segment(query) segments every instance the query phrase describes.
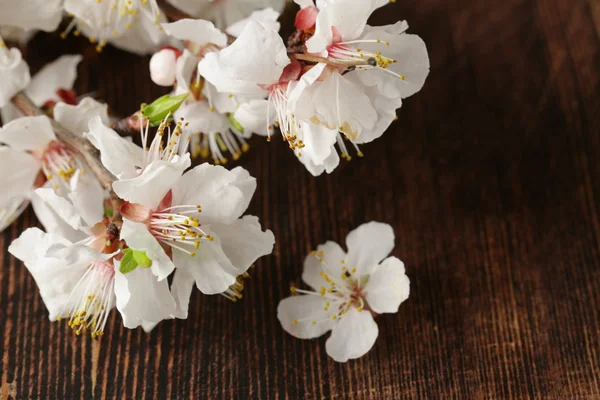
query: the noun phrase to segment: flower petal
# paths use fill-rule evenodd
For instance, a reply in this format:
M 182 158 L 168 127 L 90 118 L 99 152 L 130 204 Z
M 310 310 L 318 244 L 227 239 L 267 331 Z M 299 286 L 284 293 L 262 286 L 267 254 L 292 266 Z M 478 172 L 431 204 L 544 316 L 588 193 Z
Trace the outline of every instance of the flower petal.
M 29 195 L 33 188 L 35 180 L 40 170 L 41 165 L 37 159 L 25 152 L 14 149 L 7 146 L 0 146 L 0 186 L 2 189 L 0 192 L 0 202 L 7 202 L 15 197 L 24 197 Z
M 31 80 L 31 82 L 24 91 L 36 106 L 40 107 L 46 102 L 52 100 L 58 102 L 62 100 L 57 93 L 57 89 L 72 89 L 77 76 L 77 67 L 83 58 L 81 55 L 64 55 L 43 67 Z
M 152 235 L 145 224 L 134 222 L 124 219 L 121 231 L 121 237 L 127 244 L 131 248 L 138 251 L 144 251 L 152 261 L 151 269 L 153 274 L 155 274 L 160 282 L 173 272 L 175 266 L 169 257 L 156 239 Z
M 324 297 L 309 295 L 301 295 L 299 296 L 293 296 L 283 299 L 279 304 L 277 310 L 277 316 L 284 330 L 296 338 L 305 339 L 312 339 L 320 336 L 332 329 L 336 321 L 332 320 L 329 313 L 325 311 L 327 299 Z
M 175 311 L 176 304 L 170 292 L 167 280 L 159 281 L 155 275 L 150 270 L 139 267 L 132 271 L 126 274 L 121 274 L 117 263 L 115 274 L 115 285 L 116 305 L 123 318 L 123 323 L 126 328 L 134 329 L 146 322 L 157 323 L 163 320 L 172 318 Z
M 181 40 L 193 42 L 197 47 L 203 47 L 209 44 L 213 44 L 221 48 L 227 46 L 227 35 L 215 27 L 213 23 L 205 20 L 184 18 L 174 22 L 161 24 L 167 34 Z
M 189 301 L 195 281 L 194 276 L 185 269 L 183 268 L 177 268 L 174 274 L 173 280 L 171 284 L 171 293 L 176 302 L 176 309 L 173 315 L 178 318 L 185 319 L 188 317 L 188 313 Z
M 100 116 L 96 116 L 89 121 L 89 131 L 86 136 L 90 141 L 101 153 L 101 160 L 104 166 L 112 173 L 120 179 L 129 179 L 137 176 L 136 167 L 142 165 L 143 150 L 133 143 L 122 138 L 113 130 L 104 125 Z
M 183 105 L 175 112 L 174 117 L 177 120 L 184 117 L 184 120 L 190 124 L 186 127 L 190 132 L 199 133 L 219 133 L 227 131 L 229 128 L 229 123 L 227 117 L 224 115 L 211 109 L 207 101 L 199 101 L 197 102 L 193 102 Z
M 378 327 L 370 312 L 364 311 L 359 311 L 352 306 L 347 312 L 332 329 L 332 333 L 326 342 L 326 351 L 328 355 L 338 362 L 345 362 L 351 359 L 355 359 L 363 356 L 373 347 L 378 335 Z
M 366 296 L 367 303 L 372 310 L 378 313 L 394 313 L 398 311 L 399 305 L 409 297 L 410 285 L 409 279 L 405 274 L 404 263 L 395 257 L 389 257 L 382 262 L 373 272 L 370 276 L 367 284 L 364 289 Z
M 203 211 L 197 215 L 201 223 L 231 223 L 238 219 L 246 209 L 256 189 L 256 179 L 250 176 L 248 172 L 239 166 L 230 172 L 222 166 L 216 166 L 205 163 L 197 166 L 184 174 L 173 186 L 173 204 L 180 205 L 201 205 Z
M 290 62 L 285 45 L 277 32 L 266 28 L 256 21 L 249 21 L 239 37 L 229 46 L 219 53 L 219 60 L 227 75 L 232 79 L 253 82 L 257 84 L 272 84 L 278 82 L 283 70 Z
M 35 194 L 44 200 L 46 204 L 52 208 L 60 218 L 74 229 L 79 230 L 85 230 L 86 226 L 78 210 L 68 201 L 64 198 L 57 195 L 53 189 L 47 188 L 40 188 L 35 190 Z
M 36 116 L 34 117 L 25 117 L 14 120 L 0 128 L 0 142 L 8 145 L 17 150 L 26 151 L 34 151 L 39 153 L 43 153 L 46 147 L 51 141 L 56 139 L 51 123 L 48 117 L 44 116 Z
M 274 31 L 279 32 L 280 28 L 280 23 L 276 21 L 278 20 L 280 13 L 271 8 L 266 8 L 261 10 L 253 11 L 251 15 L 247 18 L 236 22 L 226 28 L 226 33 L 234 37 L 239 37 L 245 28 L 251 20 L 260 23 L 265 28 Z
M 261 87 L 254 81 L 250 81 L 235 79 L 228 75 L 226 71 L 220 62 L 219 53 L 213 52 L 205 55 L 205 57 L 198 63 L 198 72 L 209 82 L 217 88 L 217 90 L 223 93 L 228 93 L 249 96 L 262 96 L 267 94 L 266 90 Z M 253 62 L 254 58 L 252 58 L 249 62 Z
M 177 58 L 175 69 L 175 76 L 177 84 L 175 90 L 175 95 L 180 95 L 186 93 L 190 91 L 190 85 L 193 74 L 198 65 L 198 60 L 189 50 L 185 49 L 184 50 L 181 56 Z
M 348 249 L 346 264 L 350 268 L 356 268 L 360 275 L 370 274 L 379 263 L 382 260 L 390 254 L 394 247 L 394 242 L 395 238 L 393 230 L 390 225 L 378 222 L 370 222 L 361 225 L 349 233 L 346 239 L 346 245 Z
M 337 280 L 344 271 L 344 265 L 340 262 L 346 259 L 346 254 L 338 244 L 332 241 L 329 241 L 318 246 L 316 254 L 309 254 L 305 259 L 302 280 L 316 291 L 319 291 L 322 286 L 329 287 L 327 282 L 320 273 L 325 273 Z
M 58 26 L 62 18 L 62 0 L 28 0 L 26 3 L 21 0 L 3 0 L 0 6 L 0 25 L 6 25 L 18 27 L 25 29 L 38 29 L 50 32 L 55 30 Z
M 68 196 L 72 203 L 74 208 L 78 211 L 81 217 L 88 227 L 92 227 L 103 220 L 104 216 L 104 206 L 105 192 L 103 188 L 95 177 L 91 175 L 82 175 L 81 170 L 78 169 L 70 181 L 71 191 Z
M 269 116 L 269 120 L 267 120 L 269 104 L 267 100 L 259 99 L 243 103 L 235 110 L 234 116 L 235 120 L 244 128 L 243 136 L 249 138 L 253 133 L 263 136 L 267 136 L 269 132 L 268 127 L 272 125 L 276 117 L 275 113 Z
M 219 237 L 223 251 L 240 274 L 244 273 L 258 258 L 272 253 L 275 240 L 274 235 L 270 230 L 262 231 L 261 226 L 257 217 L 248 215 L 228 225 L 220 224 L 213 224 L 209 227 L 215 232 L 215 235 Z
M 25 197 L 15 197 L 0 204 L 0 233 L 16 220 L 20 215 L 29 204 L 29 200 Z
M 83 136 L 89 129 L 89 123 L 94 117 L 99 116 L 102 124 L 109 125 L 108 108 L 107 104 L 100 103 L 92 98 L 86 96 L 79 104 L 75 106 L 60 102 L 55 105 L 53 113 L 55 120 L 72 132 Z
M 30 81 L 30 76 L 29 67 L 26 62 L 22 59 L 21 52 L 15 48 L 8 50 L 0 48 L 0 107 L 3 107 L 9 103 L 12 97 L 27 86 Z
M 45 229 L 47 233 L 62 237 L 74 243 L 83 240 L 88 236 L 85 233 L 75 229 L 62 219 L 40 196 L 35 193 L 31 194 L 31 204 L 36 216 Z M 44 187 L 53 190 L 51 183 L 47 182 Z

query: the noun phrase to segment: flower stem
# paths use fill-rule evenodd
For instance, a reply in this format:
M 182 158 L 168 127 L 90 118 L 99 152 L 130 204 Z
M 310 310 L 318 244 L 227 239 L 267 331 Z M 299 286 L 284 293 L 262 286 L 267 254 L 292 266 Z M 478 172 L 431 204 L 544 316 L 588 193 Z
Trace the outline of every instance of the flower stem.
M 100 160 L 99 152 L 88 140 L 83 137 L 71 132 L 51 118 L 52 125 L 57 138 L 71 149 L 80 155 L 90 169 L 96 176 L 105 189 L 111 190 L 115 178 L 103 165 Z M 45 115 L 22 91 L 12 98 L 12 102 L 25 116 L 34 116 Z

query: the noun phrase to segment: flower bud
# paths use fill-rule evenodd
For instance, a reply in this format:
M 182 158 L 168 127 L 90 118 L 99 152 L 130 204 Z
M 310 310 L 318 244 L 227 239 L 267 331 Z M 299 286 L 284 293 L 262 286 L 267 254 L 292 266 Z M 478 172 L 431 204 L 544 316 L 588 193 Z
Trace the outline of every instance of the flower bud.
M 164 48 L 154 54 L 151 58 L 149 65 L 152 81 L 156 84 L 162 86 L 171 86 L 175 83 L 176 75 L 175 77 L 177 55 L 178 55 L 176 50 L 171 48 Z

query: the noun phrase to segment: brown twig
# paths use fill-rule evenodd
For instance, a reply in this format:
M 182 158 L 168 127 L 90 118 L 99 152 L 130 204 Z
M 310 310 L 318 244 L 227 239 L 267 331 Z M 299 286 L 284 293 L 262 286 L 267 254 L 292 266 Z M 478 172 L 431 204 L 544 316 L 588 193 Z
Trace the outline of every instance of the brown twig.
M 50 120 L 57 138 L 73 151 L 80 155 L 82 159 L 96 176 L 103 187 L 109 190 L 112 190 L 112 184 L 116 178 L 104 167 L 100 160 L 99 152 L 88 140 L 83 137 L 71 132 L 54 120 Z M 45 115 L 22 91 L 12 98 L 12 102 L 25 116 L 34 116 Z
M 324 63 L 335 66 L 348 68 L 350 67 L 370 65 L 376 65 L 376 61 L 374 58 L 351 60 L 346 61 L 344 60 L 335 60 L 303 53 L 288 53 L 289 57 L 294 57 L 298 60 L 317 63 Z

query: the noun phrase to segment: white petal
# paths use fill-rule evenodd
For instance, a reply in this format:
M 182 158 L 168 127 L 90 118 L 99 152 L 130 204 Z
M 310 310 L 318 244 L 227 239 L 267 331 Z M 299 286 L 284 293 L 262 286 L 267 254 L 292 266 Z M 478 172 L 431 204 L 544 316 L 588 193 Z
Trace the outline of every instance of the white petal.
M 77 209 L 81 217 L 88 227 L 92 227 L 103 220 L 104 216 L 104 205 L 105 193 L 103 188 L 95 177 L 90 174 L 82 174 L 79 168 L 70 180 L 71 191 L 68 196 L 72 203 L 74 208 Z
M 185 19 L 181 19 L 171 23 L 164 23 L 160 25 L 165 29 L 166 33 L 178 39 L 195 43 L 198 47 L 203 47 L 209 44 L 213 44 L 221 48 L 227 46 L 227 35 L 215 27 L 213 23 L 205 20 Z
M 0 6 L 0 25 L 6 25 L 19 27 L 25 29 L 38 29 L 50 32 L 57 28 L 62 18 L 62 0 L 29 0 L 25 2 L 21 0 L 3 0 Z
M 135 21 L 131 24 L 131 28 L 122 30 L 123 33 L 117 37 L 108 36 L 108 42 L 120 49 L 140 55 L 152 54 L 161 48 L 167 41 L 168 37 L 154 22 L 155 18 L 150 18 L 139 15 L 135 17 Z M 158 19 L 159 23 L 166 22 L 166 18 L 162 13 Z M 83 29 L 84 34 L 87 31 Z
M 265 28 L 259 23 L 255 21 L 249 21 L 242 33 L 231 45 L 219 53 L 219 62 L 229 77 L 236 80 L 250 81 L 259 84 L 272 84 L 278 82 L 283 70 L 290 62 L 285 45 L 277 32 Z
M 302 279 L 305 283 L 312 287 L 315 291 L 319 291 L 321 287 L 328 287 L 329 283 L 321 275 L 322 272 L 335 279 L 340 278 L 341 274 L 344 273 L 343 267 L 346 266 L 340 262 L 345 260 L 346 254 L 338 244 L 332 241 L 329 241 L 318 246 L 316 255 L 310 254 L 305 258 Z M 323 259 L 322 263 L 319 259 Z
M 331 44 L 333 35 L 332 28 L 335 27 L 344 41 L 348 41 L 357 38 L 362 32 L 370 15 L 374 8 L 372 0 L 344 0 L 346 1 L 329 2 L 319 13 L 317 17 L 315 33 L 306 43 L 307 48 L 309 53 L 321 53 Z
M 244 128 L 243 136 L 249 138 L 254 133 L 263 136 L 268 136 L 268 126 L 271 126 L 276 118 L 275 112 L 272 112 L 267 121 L 267 113 L 269 105 L 268 101 L 263 99 L 259 100 L 254 100 L 241 104 L 235 111 L 234 116 L 235 120 Z
M 133 143 L 122 138 L 113 130 L 104 125 L 100 116 L 91 119 L 88 126 L 89 130 L 86 136 L 95 147 L 100 150 L 102 163 L 108 170 L 120 179 L 127 179 L 137 176 L 136 167 L 142 165 L 143 150 Z
M 228 75 L 224 67 L 220 62 L 219 53 L 213 52 L 205 55 L 205 57 L 198 63 L 198 71 L 205 79 L 217 88 L 220 92 L 250 96 L 259 96 L 266 95 L 266 90 L 257 85 L 256 81 L 247 81 L 238 79 L 234 79 Z
M 9 103 L 12 97 L 27 86 L 30 81 L 30 77 L 29 68 L 26 62 L 22 58 L 20 51 L 14 47 L 9 50 L 0 48 L 0 107 L 3 107 Z
M 176 305 L 174 300 L 170 293 L 167 280 L 158 281 L 156 276 L 148 269 L 139 267 L 129 273 L 123 274 L 119 271 L 117 264 L 115 274 L 115 283 L 116 305 L 122 316 L 124 325 L 127 328 L 133 329 L 141 325 L 145 322 L 157 323 L 165 319 L 172 318 Z
M 182 174 L 191 164 L 189 153 L 187 153 L 182 157 L 176 157 L 170 162 L 160 160 L 154 161 L 144 169 L 140 175 L 134 178 L 115 181 L 113 184 L 113 189 L 118 196 L 123 199 L 132 203 L 137 203 L 145 206 L 154 209 L 159 205 L 161 201 L 171 188 L 174 183 L 178 181 Z
M 31 204 L 36 216 L 45 229 L 48 233 L 62 237 L 74 243 L 85 239 L 87 236 L 84 232 L 78 231 L 65 222 L 41 197 L 34 193 L 31 195 Z M 48 181 L 45 187 L 52 190 L 52 184 Z
M 0 146 L 0 186 L 2 189 L 0 192 L 0 202 L 7 202 L 15 197 L 27 197 L 32 190 L 41 166 L 39 161 L 24 151 L 20 151 L 6 146 Z
M 404 263 L 395 257 L 389 257 L 382 262 L 373 272 L 370 276 L 367 284 L 364 289 L 367 302 L 370 308 L 377 313 L 394 313 L 398 311 L 400 304 L 408 298 L 410 289 L 410 283 L 409 279 L 405 274 Z
M 53 113 L 55 120 L 70 131 L 79 135 L 82 135 L 88 131 L 89 122 L 95 117 L 99 116 L 102 123 L 106 125 L 109 123 L 108 110 L 107 104 L 100 103 L 92 98 L 86 96 L 79 104 L 75 106 L 60 102 L 55 105 Z
M 29 204 L 29 200 L 25 197 L 15 197 L 0 204 L 0 233 L 16 220 L 20 215 Z
M 152 261 L 151 270 L 155 274 L 160 282 L 167 277 L 176 268 L 159 243 L 152 235 L 145 224 L 134 222 L 124 219 L 121 231 L 121 237 L 127 244 L 131 248 L 138 251 L 144 251 Z
M 183 269 L 195 279 L 196 285 L 201 292 L 205 294 L 214 294 L 223 293 L 236 281 L 236 277 L 241 273 L 231 262 L 222 249 L 220 239 L 214 234 L 214 241 L 202 241 L 194 257 L 179 250 L 173 249 L 173 259 L 178 269 Z M 207 233 L 211 234 L 210 230 L 204 229 Z
M 394 242 L 395 238 L 393 230 L 390 225 L 377 222 L 370 222 L 361 225 L 357 228 L 349 233 L 346 239 L 346 244 L 348 251 L 346 261 L 347 268 L 356 268 L 360 275 L 370 274 L 379 263 L 383 259 L 388 256 L 394 247 Z
M 44 200 L 46 204 L 52 208 L 60 218 L 74 229 L 79 230 L 84 230 L 86 226 L 78 210 L 68 201 L 64 198 L 57 195 L 53 189 L 47 188 L 39 188 L 34 193 Z
M 229 123 L 226 116 L 214 110 L 212 112 L 207 101 L 199 101 L 197 102 L 193 102 L 183 105 L 175 112 L 174 117 L 177 120 L 183 117 L 185 121 L 189 123 L 187 128 L 190 132 L 199 133 L 219 133 L 227 131 L 229 128 Z
M 301 149 L 302 157 L 309 157 L 315 165 L 323 165 L 330 156 L 332 152 L 336 152 L 334 146 L 337 140 L 338 130 L 329 129 L 323 126 L 310 123 L 302 123 L 302 139 L 305 146 Z
M 239 167 L 229 171 L 221 166 L 216 166 L 205 163 L 198 166 L 185 173 L 176 183 L 173 187 L 173 204 L 184 205 L 201 205 L 203 211 L 197 216 L 201 223 L 231 223 L 238 219 L 246 209 L 256 188 L 256 180 L 249 175 L 247 171 Z
M 11 102 L 7 102 L 3 107 L 0 107 L 0 117 L 2 120 L 4 124 L 6 124 L 16 119 L 24 116 Z
M 258 22 L 267 29 L 279 32 L 280 27 L 280 23 L 277 21 L 280 15 L 278 12 L 271 8 L 267 8 L 255 11 L 247 18 L 236 22 L 228 27 L 227 26 L 226 33 L 235 37 L 239 37 L 244 29 L 251 20 Z
M 288 108 L 295 114 L 297 118 L 308 120 L 316 113 L 314 106 L 309 94 L 305 92 L 320 77 L 327 66 L 325 63 L 319 63 L 303 74 L 299 81 L 295 82 L 291 82 L 288 86 Z
M 57 93 L 57 89 L 72 89 L 77 76 L 77 67 L 83 57 L 80 55 L 64 55 L 43 67 L 32 79 L 30 84 L 24 91 L 29 97 L 38 107 L 43 105 L 47 101 L 52 100 L 57 102 L 62 100 Z
M 373 347 L 378 335 L 378 328 L 376 323 L 370 313 L 366 311 L 359 312 L 356 308 L 352 307 L 347 312 L 332 329 L 332 333 L 326 342 L 326 351 L 328 355 L 338 362 L 345 362 L 351 359 L 355 359 L 363 356 Z
M 307 7 L 314 6 L 314 1 L 312 0 L 294 0 L 294 4 L 295 3 L 302 9 L 306 8 Z
M 331 330 L 336 322 L 331 319 L 331 313 L 325 311 L 327 299 L 325 297 L 309 295 L 302 295 L 300 296 L 293 296 L 283 299 L 279 304 L 277 310 L 277 316 L 284 330 L 296 338 L 305 339 L 310 339 L 318 337 Z
M 47 146 L 51 141 L 56 139 L 49 118 L 45 116 L 37 116 L 35 117 L 25 117 L 17 119 L 3 126 L 0 130 L 0 142 L 8 145 L 17 150 L 26 150 L 38 152 L 40 154 L 44 152 Z
M 306 157 L 302 156 L 298 157 L 298 158 L 310 173 L 314 176 L 320 176 L 323 172 L 330 173 L 339 165 L 340 159 L 338 153 L 333 148 L 331 153 L 327 159 L 325 159 L 324 164 L 318 165 L 313 162 L 311 157 Z
M 186 93 L 190 91 L 190 86 L 191 80 L 195 70 L 198 65 L 198 59 L 191 53 L 186 49 L 185 49 L 182 55 L 178 58 L 176 62 L 175 75 L 177 86 L 176 84 L 175 95 L 178 95 Z
M 258 218 L 254 216 L 245 216 L 228 225 L 220 224 L 212 224 L 210 227 L 219 238 L 223 251 L 240 274 L 244 272 L 259 258 L 272 253 L 275 240 L 274 235 L 270 230 L 262 231 Z
M 189 273 L 185 268 L 176 268 L 171 286 L 171 293 L 177 304 L 174 314 L 176 318 L 186 319 L 188 316 L 189 301 L 195 281 L 194 276 Z

